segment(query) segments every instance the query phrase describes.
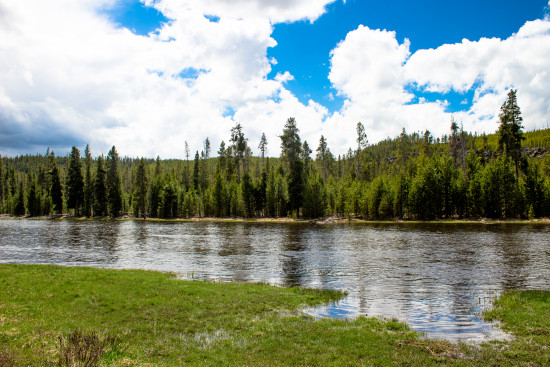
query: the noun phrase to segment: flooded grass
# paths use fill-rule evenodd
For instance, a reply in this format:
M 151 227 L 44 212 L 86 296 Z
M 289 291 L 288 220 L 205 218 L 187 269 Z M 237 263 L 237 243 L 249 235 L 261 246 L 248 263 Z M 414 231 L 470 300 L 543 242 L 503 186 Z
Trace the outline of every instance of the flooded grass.
M 550 292 L 544 291 L 518 291 L 506 293 L 494 302 L 494 308 L 485 314 L 485 319 L 498 321 L 502 324 L 502 328 L 513 335 L 514 339 L 504 345 L 501 357 L 503 361 L 513 361 L 517 365 L 535 365 L 546 366 L 550 365 Z
M 363 318 L 351 322 L 327 319 L 319 321 L 296 312 L 303 307 L 317 305 L 341 298 L 343 293 L 294 288 L 282 288 L 259 284 L 234 284 L 176 280 L 172 274 L 137 270 L 120 270 L 30 265 L 0 265 L 0 342 L 6 348 L 2 352 L 3 359 L 15 361 L 15 365 L 56 365 L 60 359 L 60 339 L 78 330 L 85 335 L 97 335 L 101 338 L 117 338 L 119 347 L 113 352 L 105 354 L 101 360 L 102 365 L 312 365 L 336 365 L 364 363 L 387 364 L 397 361 L 404 363 L 413 357 L 420 363 L 429 363 L 434 357 L 402 341 L 417 340 L 419 336 L 400 323 Z
M 0 265 L 0 361 L 8 361 L 9 365 L 29 365 L 38 366 L 57 365 L 63 358 L 60 342 L 75 334 L 95 341 L 116 340 L 116 345 L 104 349 L 99 362 L 100 366 L 182 365 L 241 366 L 275 366 L 306 365 L 310 366 L 415 365 L 455 364 L 460 365 L 543 365 L 548 362 L 549 314 L 549 293 L 513 293 L 496 302 L 495 309 L 487 317 L 501 320 L 507 329 L 516 335 L 515 341 L 508 343 L 496 343 L 473 347 L 425 339 L 398 321 L 361 317 L 355 320 L 315 319 L 298 313 L 303 307 L 323 304 L 343 298 L 343 293 L 299 288 L 283 288 L 257 284 L 218 283 L 177 280 L 173 274 L 138 270 L 112 270 L 88 268 L 29 265 Z

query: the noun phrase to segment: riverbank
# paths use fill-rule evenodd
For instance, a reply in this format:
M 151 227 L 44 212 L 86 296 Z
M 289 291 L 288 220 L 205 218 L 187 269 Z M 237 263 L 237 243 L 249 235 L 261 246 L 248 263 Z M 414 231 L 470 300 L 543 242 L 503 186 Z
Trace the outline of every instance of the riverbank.
M 97 351 L 101 366 L 186 365 L 429 365 L 441 363 L 463 365 L 543 365 L 549 362 L 550 331 L 550 304 L 549 293 L 526 292 L 507 294 L 496 303 L 495 311 L 487 316 L 502 321 L 503 327 L 515 334 L 514 342 L 500 342 L 482 346 L 455 345 L 445 342 L 426 340 L 402 323 L 365 317 L 350 321 L 327 319 L 315 320 L 300 313 L 302 307 L 318 305 L 344 297 L 340 292 L 293 288 L 282 288 L 259 284 L 216 283 L 178 280 L 171 274 L 137 270 L 112 270 L 88 268 L 28 265 L 0 265 L 0 365 L 56 365 L 61 355 L 70 358 L 71 352 L 87 344 Z
M 429 220 L 405 220 L 401 219 L 389 220 L 366 220 L 357 218 L 330 217 L 314 219 L 306 219 L 285 217 L 273 218 L 268 217 L 246 218 L 235 217 L 231 218 L 209 217 L 177 218 L 138 218 L 128 215 L 116 218 L 102 217 L 77 217 L 69 214 L 33 217 L 27 216 L 15 216 L 4 214 L 0 214 L 0 219 L 19 219 L 42 220 L 67 220 L 90 221 L 126 221 L 130 220 L 137 221 L 162 222 L 180 222 L 184 223 L 189 222 L 244 223 L 303 223 L 326 224 L 341 224 L 345 223 L 362 224 L 417 224 L 421 223 L 428 224 L 486 224 L 486 225 L 507 223 L 518 224 L 550 224 L 550 218 L 522 219 L 501 219 L 479 218 L 451 219 Z

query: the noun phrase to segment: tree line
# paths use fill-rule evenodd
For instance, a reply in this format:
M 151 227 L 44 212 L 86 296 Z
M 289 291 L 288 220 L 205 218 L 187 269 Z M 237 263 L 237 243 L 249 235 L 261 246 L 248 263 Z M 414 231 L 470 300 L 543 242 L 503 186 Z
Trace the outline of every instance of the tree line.
M 498 131 L 489 136 L 468 133 L 452 118 L 449 133 L 436 139 L 427 131 L 409 134 L 404 129 L 398 137 L 369 146 L 363 123 L 356 124 L 356 147 L 337 157 L 331 152 L 326 138 L 321 136 L 314 154 L 307 141 L 302 142 L 296 120 L 289 117 L 280 136 L 280 156 L 274 159 L 267 156 L 268 143 L 264 133 L 258 146 L 260 155 L 255 157 L 239 122 L 231 129 L 228 144 L 222 141 L 215 157 L 211 157 L 211 144 L 207 137 L 201 152 L 196 151 L 193 158 L 185 142 L 185 160 L 169 160 L 138 158 L 120 158 L 114 145 L 106 156 L 92 157 L 87 145 L 82 156 L 75 146 L 67 157 L 57 157 L 49 150 L 45 155 L 5 157 L 0 160 L 0 208 L 3 214 L 35 216 L 61 214 L 90 217 L 117 217 L 122 216 L 172 218 L 213 217 L 271 217 L 316 218 L 332 216 L 373 220 L 390 219 L 409 219 L 428 220 L 444 218 L 537 218 L 550 215 L 550 158 L 545 149 L 526 146 L 524 141 L 550 141 L 550 129 L 524 134 L 515 90 L 511 90 L 500 111 Z

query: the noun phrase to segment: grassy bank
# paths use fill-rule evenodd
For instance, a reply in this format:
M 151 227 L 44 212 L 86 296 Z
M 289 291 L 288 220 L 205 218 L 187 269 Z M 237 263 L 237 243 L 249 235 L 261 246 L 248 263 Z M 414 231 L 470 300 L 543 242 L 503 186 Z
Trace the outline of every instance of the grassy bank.
M 498 357 L 503 363 L 510 361 L 517 365 L 531 365 L 550 366 L 550 292 L 534 291 L 524 291 L 506 293 L 495 301 L 493 309 L 485 314 L 486 319 L 494 321 L 500 321 L 504 330 L 515 336 L 514 340 L 503 345 L 502 352 Z
M 44 266 L 0 265 L 0 365 L 57 365 L 61 356 L 70 358 L 72 352 L 92 346 L 100 357 L 100 365 L 132 366 L 155 365 L 263 365 L 267 366 L 310 365 L 419 365 L 448 364 L 469 365 L 542 363 L 548 360 L 548 350 L 541 347 L 549 345 L 548 325 L 539 316 L 548 318 L 549 294 L 525 300 L 537 306 L 518 319 L 507 319 L 509 309 L 513 304 L 499 303 L 491 317 L 501 319 L 515 333 L 517 329 L 526 334 L 512 343 L 471 348 L 422 339 L 401 323 L 370 318 L 345 321 L 328 319 L 314 320 L 297 312 L 300 308 L 324 303 L 342 297 L 342 293 L 293 288 L 281 288 L 256 284 L 227 284 L 176 280 L 172 275 L 159 272 Z M 538 353 L 527 341 L 532 330 L 537 332 Z M 525 326 L 514 330 L 516 324 Z M 536 329 L 524 325 L 537 325 Z

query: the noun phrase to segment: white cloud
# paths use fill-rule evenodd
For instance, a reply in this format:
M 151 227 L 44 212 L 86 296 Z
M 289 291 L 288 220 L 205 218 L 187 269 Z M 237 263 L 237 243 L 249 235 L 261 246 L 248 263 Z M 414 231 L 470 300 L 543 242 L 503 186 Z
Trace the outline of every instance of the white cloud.
M 446 101 L 410 103 L 412 95 L 405 90 L 409 84 L 432 92 L 445 93 L 452 91 L 462 93 L 474 87 L 475 91 L 473 105 L 468 111 L 455 113 L 455 118 L 464 123 L 465 130 L 492 133 L 497 129 L 496 116 L 509 88 L 518 88 L 518 103 L 523 112 L 525 129 L 541 128 L 550 120 L 550 99 L 548 61 L 550 57 L 550 20 L 537 20 L 525 24 L 518 32 L 505 40 L 495 39 L 483 39 L 474 42 L 467 40 L 451 45 L 443 45 L 436 49 L 420 50 L 409 56 L 409 42 L 398 43 L 393 32 L 374 30 L 362 26 L 351 32 L 332 52 L 332 65 L 329 77 L 336 89 L 347 98 L 343 109 L 327 120 L 323 129 L 336 139 L 341 151 L 347 146 L 354 146 L 350 136 L 358 120 L 364 123 L 371 142 L 398 135 L 403 126 L 410 132 L 429 129 L 435 137 L 448 132 L 451 114 L 446 112 Z
M 409 42 L 399 43 L 394 32 L 361 27 L 351 32 L 331 53 L 330 81 L 345 100 L 343 109 L 331 115 L 325 107 L 313 100 L 303 105 L 285 86 L 295 77 L 284 71 L 271 80 L 267 77 L 276 61 L 267 57 L 267 48 L 277 46 L 271 35 L 274 23 L 317 19 L 334 0 L 279 1 L 173 0 L 146 1 L 172 19 L 158 31 L 147 36 L 139 36 L 112 23 L 101 10 L 115 6 L 118 0 L 58 0 L 46 2 L 40 0 L 0 1 L 0 154 L 43 152 L 48 145 L 60 152 L 67 152 L 73 144 L 81 146 L 89 142 L 94 154 L 105 153 L 114 143 L 122 155 L 171 158 L 184 156 L 184 141 L 189 141 L 192 151 L 201 150 L 203 138 L 209 137 L 215 150 L 222 139 L 226 140 L 235 121 L 241 122 L 250 144 L 255 152 L 262 132 L 267 133 L 270 155 L 278 155 L 281 131 L 288 117 L 295 116 L 303 138 L 315 149 L 321 134 L 327 137 L 332 152 L 343 153 L 355 145 L 355 127 L 358 121 L 364 122 L 371 142 L 398 135 L 403 126 L 409 131 L 429 130 L 436 136 L 448 131 L 450 115 L 445 112 L 446 101 L 411 103 L 413 96 L 406 87 L 412 83 L 428 90 L 443 92 L 476 89 L 473 106 L 469 111 L 455 115 L 467 129 L 492 132 L 497 128 L 494 119 L 509 87 L 518 88 L 518 100 L 528 128 L 544 126 L 550 119 L 549 75 L 547 61 L 550 57 L 550 20 L 527 22 L 516 34 L 505 40 L 483 39 L 409 53 Z M 219 21 L 209 21 L 204 14 L 219 16 Z M 234 118 L 223 116 L 229 110 L 235 111 Z
M 334 87 L 351 101 L 361 100 L 368 104 L 393 101 L 399 103 L 407 102 L 410 98 L 403 92 L 403 77 L 402 67 L 409 54 L 409 42 L 400 45 L 395 38 L 395 32 L 372 30 L 361 25 L 357 30 L 350 32 L 346 37 L 331 53 L 331 69 L 329 77 Z
M 337 0 L 257 0 L 253 1 L 247 0 L 162 0 L 157 3 L 153 0 L 146 0 L 161 9 L 170 9 L 177 10 L 178 13 L 183 10 L 191 8 L 196 9 L 204 14 L 239 19 L 261 18 L 266 19 L 273 23 L 286 22 L 291 22 L 306 19 L 312 22 L 324 13 L 326 5 Z
M 283 115 L 281 106 L 287 106 L 299 115 L 316 108 L 301 105 L 282 86 L 293 77 L 288 73 L 279 74 L 273 81 L 265 79 L 274 61 L 267 58 L 267 49 L 277 44 L 271 37 L 272 23 L 302 19 L 314 20 L 324 12 L 324 6 L 334 0 L 286 1 L 203 1 L 148 1 L 172 20 L 158 32 L 145 36 L 139 36 L 110 22 L 101 10 L 115 7 L 117 0 L 50 1 L 30 0 L 11 2 L 0 0 L 1 37 L 0 44 L 0 141 L 4 153 L 13 154 L 31 149 L 44 150 L 47 145 L 65 152 L 74 144 L 89 142 L 95 154 L 106 152 L 113 143 L 122 154 L 170 157 L 182 157 L 184 141 L 189 141 L 192 150 L 200 150 L 206 136 L 215 144 L 228 136 L 234 121 L 222 115 L 230 107 L 248 118 L 241 122 L 259 138 L 265 120 L 258 106 L 274 105 L 270 113 Z M 196 79 L 179 77 L 181 70 L 200 70 Z M 218 22 L 210 22 L 203 14 L 221 16 Z M 246 115 L 251 109 L 259 112 L 254 116 Z M 275 133 L 269 139 L 278 140 Z M 256 146 L 251 135 L 251 146 Z M 277 96 L 278 102 L 273 102 L 273 96 Z
M 524 123 L 527 129 L 542 127 L 542 123 L 550 119 L 550 114 L 547 106 L 550 99 L 550 92 L 547 87 L 550 83 L 550 73 L 547 68 L 550 57 L 550 21 L 536 20 L 525 24 L 518 32 L 507 39 L 484 39 L 474 42 L 465 40 L 461 43 L 442 46 L 434 50 L 421 50 L 412 55 L 405 67 L 408 80 L 433 91 L 443 92 L 451 90 L 460 92 L 475 88 L 474 106 L 464 118 L 467 119 L 469 129 L 474 129 L 487 116 L 496 116 L 509 88 L 518 88 L 518 102 L 524 116 Z M 482 128 L 487 129 L 492 125 L 481 123 Z M 493 128 L 488 131 L 494 131 L 496 122 L 491 118 Z

